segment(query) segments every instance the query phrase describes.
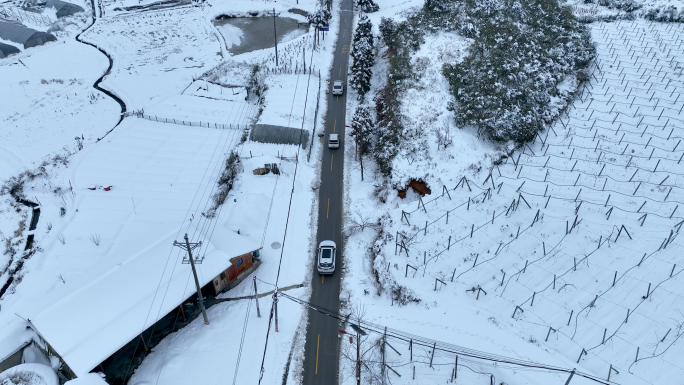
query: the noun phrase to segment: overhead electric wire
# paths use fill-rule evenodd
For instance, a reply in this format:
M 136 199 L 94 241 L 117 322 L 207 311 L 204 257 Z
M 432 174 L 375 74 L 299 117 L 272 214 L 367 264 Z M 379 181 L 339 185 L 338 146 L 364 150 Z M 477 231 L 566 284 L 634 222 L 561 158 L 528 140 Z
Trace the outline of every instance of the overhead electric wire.
M 224 142 L 223 138 L 225 134 L 225 130 L 222 130 L 219 139 L 214 147 L 209 163 L 215 165 L 213 170 L 208 176 L 207 174 L 211 168 L 210 167 L 206 168 L 197 188 L 183 220 L 183 224 L 186 223 L 192 211 L 203 184 L 207 178 L 216 179 L 216 170 L 222 170 L 216 166 L 223 163 L 221 162 L 214 162 L 214 158 L 218 155 L 216 151 L 221 147 L 221 152 L 222 154 L 230 141 L 231 145 L 231 149 L 236 141 L 235 138 L 237 133 L 240 131 L 238 122 L 238 127 L 228 139 L 228 136 Z M 172 247 L 163 270 L 153 298 L 153 300 L 143 325 L 140 335 L 142 336 L 146 325 L 155 302 L 156 297 L 162 284 L 162 282 L 169 264 L 172 260 L 171 255 L 174 249 Z M 201 223 L 195 225 L 195 230 L 193 233 L 192 238 L 194 239 L 199 229 L 200 235 L 204 233 L 206 239 L 206 234 L 210 225 L 211 220 L 208 218 L 204 218 L 204 215 L 199 215 L 198 221 Z M 208 204 L 211 200 L 211 198 L 214 188 L 209 191 L 209 195 L 206 194 L 208 186 L 213 185 L 210 183 L 206 183 L 204 190 L 195 208 L 195 212 L 199 208 L 202 202 L 206 199 L 205 207 L 205 211 Z M 242 103 L 241 109 L 237 112 L 238 120 L 243 120 L 249 111 L 254 111 L 256 107 L 247 103 Z M 132 367 L 135 356 L 133 356 L 126 372 L 126 379 L 132 374 Z M 162 299 L 157 316 L 160 314 L 164 302 L 170 285 L 167 286 Z M 176 262 L 171 270 L 170 277 L 173 277 L 177 263 L 181 254 L 179 249 L 177 258 L 175 258 Z M 181 234 L 184 225 L 179 227 L 176 238 Z M 150 343 L 154 332 L 155 324 L 153 327 L 148 344 Z M 142 339 L 138 339 L 135 348 L 136 352 Z M 234 104 L 230 111 L 230 115 L 232 118 L 235 107 Z M 189 272 L 188 279 L 188 283 L 191 275 Z M 220 210 L 224 207 L 221 204 Z M 187 290 L 187 283 L 186 288 L 183 293 Z M 176 323 L 174 320 L 174 329 Z M 224 146 L 220 146 L 222 142 Z M 184 298 L 180 298 L 182 302 Z M 199 273 L 201 276 L 201 269 Z M 183 297 L 186 295 L 182 293 Z M 158 382 L 159 377 L 157 379 Z
M 275 284 L 276 288 L 274 292 L 272 305 L 268 323 L 268 329 L 267 329 L 258 383 L 260 384 L 263 378 L 266 354 L 273 316 L 274 309 L 277 303 L 278 285 L 286 241 L 287 233 L 295 188 L 296 179 L 300 160 L 299 157 L 301 147 L 298 146 L 296 154 L 296 161 L 292 184 L 292 188 L 288 205 L 288 209 L 283 236 L 283 240 L 281 246 L 281 250 Z M 300 132 L 300 143 L 302 135 L 303 135 L 306 115 L 306 108 L 308 103 L 309 89 L 312 73 L 310 72 L 308 77 L 307 86 L 307 90 L 304 105 L 304 111 L 302 117 L 302 128 Z M 311 49 L 310 62 L 312 62 L 314 50 Z M 321 97 L 317 93 L 316 98 Z
M 453 354 L 489 361 L 514 365 L 523 367 L 540 369 L 557 372 L 569 373 L 574 372 L 575 375 L 583 377 L 598 383 L 608 385 L 615 384 L 614 382 L 603 380 L 593 375 L 572 369 L 554 366 L 485 352 L 435 340 L 429 339 L 398 330 L 364 321 L 360 321 L 359 326 L 366 330 L 397 339 L 412 344 Z M 281 292 L 280 295 L 310 309 L 330 317 L 340 320 L 344 320 L 347 318 L 335 312 Z

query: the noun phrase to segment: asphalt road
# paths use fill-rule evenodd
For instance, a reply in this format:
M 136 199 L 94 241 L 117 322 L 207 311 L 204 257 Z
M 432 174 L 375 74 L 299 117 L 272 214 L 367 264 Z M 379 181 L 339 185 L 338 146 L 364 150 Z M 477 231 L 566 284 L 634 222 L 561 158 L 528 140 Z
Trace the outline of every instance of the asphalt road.
M 337 245 L 336 270 L 333 275 L 321 276 L 316 269 L 316 263 L 313 264 L 312 293 L 310 302 L 334 312 L 339 312 L 340 276 L 344 257 L 342 231 L 343 213 L 343 156 L 346 137 L 345 132 L 347 70 L 349 58 L 349 49 L 351 40 L 353 15 L 351 0 L 343 0 L 340 14 L 332 17 L 340 17 L 339 35 L 331 71 L 331 88 L 333 80 L 343 80 L 345 84 L 345 93 L 339 97 L 328 93 L 328 109 L 325 126 L 321 167 L 321 182 L 319 190 L 319 210 L 317 244 L 324 240 L 333 240 Z M 340 326 L 338 320 L 315 311 L 309 310 L 309 323 L 306 336 L 303 385 L 329 385 L 338 384 L 339 356 L 339 345 L 338 330 Z M 340 133 L 340 147 L 336 149 L 328 149 L 327 138 L 330 133 Z

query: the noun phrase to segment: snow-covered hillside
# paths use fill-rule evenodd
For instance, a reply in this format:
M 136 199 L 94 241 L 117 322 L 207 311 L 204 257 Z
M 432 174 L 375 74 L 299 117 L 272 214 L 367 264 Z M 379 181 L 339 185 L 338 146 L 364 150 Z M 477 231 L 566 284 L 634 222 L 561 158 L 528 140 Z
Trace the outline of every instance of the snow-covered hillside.
M 682 354 L 682 267 L 677 259 L 683 248 L 678 236 L 684 215 L 678 207 L 684 202 L 681 178 L 684 124 L 681 74 L 684 57 L 681 23 L 659 24 L 639 18 L 633 21 L 595 22 L 589 26 L 599 56 L 591 68 L 591 77 L 561 119 L 530 143 L 508 153 L 482 142 L 471 129 L 451 129 L 450 144 L 437 150 L 437 135 L 412 143 L 416 150 L 398 158 L 394 165 L 408 164 L 393 171 L 393 180 L 426 179 L 433 193 L 422 197 L 409 189 L 405 200 L 378 188 L 378 174 L 361 182 L 353 147 L 347 152 L 350 231 L 344 298 L 351 313 L 364 304 L 366 323 L 390 327 L 393 338 L 386 340 L 399 351 L 388 350 L 386 361 L 399 374 L 388 373 L 393 383 L 415 383 L 413 379 L 432 382 L 451 381 L 458 349 L 470 349 L 587 373 L 593 377 L 623 384 L 676 384 L 684 375 L 677 358 Z M 433 73 L 451 60 L 429 36 L 412 58 L 414 65 L 426 63 L 419 81 L 401 98 L 407 126 L 420 119 L 422 132 L 436 132 L 451 124 L 444 106 L 450 97 L 441 85 L 447 82 Z M 569 374 L 538 368 L 533 371 L 485 360 L 476 360 L 461 351 L 457 379 L 481 384 L 493 377 L 497 383 L 563 383 Z M 423 344 L 409 359 L 409 337 L 423 336 Z M 374 75 L 379 83 L 386 74 L 385 64 L 381 59 Z M 370 14 L 375 25 L 389 14 Z M 576 375 L 571 383 L 596 383 Z M 430 345 L 437 342 L 434 358 Z M 357 223 L 369 225 L 360 232 Z M 424 164 L 427 157 L 435 164 Z

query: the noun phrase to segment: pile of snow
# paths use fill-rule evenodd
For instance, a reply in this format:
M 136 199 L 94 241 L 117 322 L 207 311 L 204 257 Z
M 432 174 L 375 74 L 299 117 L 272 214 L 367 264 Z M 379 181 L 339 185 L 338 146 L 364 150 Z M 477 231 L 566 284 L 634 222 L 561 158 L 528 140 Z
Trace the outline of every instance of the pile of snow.
M 25 363 L 9 368 L 0 374 L 0 385 L 12 385 L 16 384 L 27 385 L 59 385 L 59 381 L 56 372 L 50 367 L 42 364 L 32 363 Z

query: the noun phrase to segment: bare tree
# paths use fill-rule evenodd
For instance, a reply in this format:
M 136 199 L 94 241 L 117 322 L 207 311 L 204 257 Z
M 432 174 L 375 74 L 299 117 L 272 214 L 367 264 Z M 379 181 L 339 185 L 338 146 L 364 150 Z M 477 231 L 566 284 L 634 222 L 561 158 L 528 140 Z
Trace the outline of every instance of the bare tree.
M 348 224 L 345 229 L 345 234 L 350 235 L 359 232 L 363 232 L 367 228 L 373 228 L 377 226 L 377 221 L 373 221 L 370 214 L 361 210 L 357 209 L 354 214 L 347 217 L 347 222 Z
M 365 330 L 363 323 L 366 316 L 366 310 L 364 305 L 358 304 L 352 309 L 352 313 L 348 317 L 344 324 L 345 329 L 349 338 L 349 343 L 342 343 L 341 349 L 342 361 L 342 370 L 350 374 L 355 378 L 357 384 L 373 384 L 381 382 L 380 351 L 381 337 L 373 336 L 369 330 Z

